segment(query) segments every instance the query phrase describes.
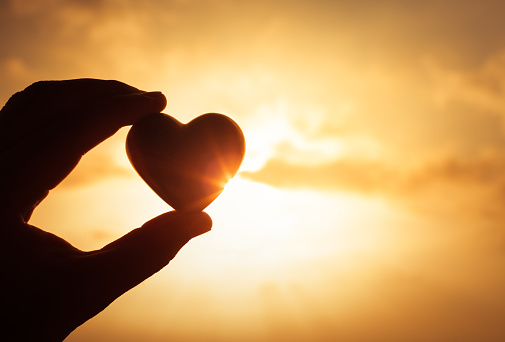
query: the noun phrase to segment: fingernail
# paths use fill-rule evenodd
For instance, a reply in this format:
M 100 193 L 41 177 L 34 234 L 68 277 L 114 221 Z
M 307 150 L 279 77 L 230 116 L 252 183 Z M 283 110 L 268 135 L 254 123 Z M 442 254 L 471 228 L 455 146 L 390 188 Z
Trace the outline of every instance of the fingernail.
M 154 98 L 158 98 L 164 96 L 162 92 L 160 91 L 154 91 L 152 92 L 148 92 L 142 93 L 142 95 Z
M 156 91 L 152 92 L 146 92 L 139 95 L 144 96 L 148 99 L 148 101 L 152 103 L 155 107 L 153 110 L 161 112 L 166 106 L 167 104 L 167 100 L 163 93 L 160 91 Z

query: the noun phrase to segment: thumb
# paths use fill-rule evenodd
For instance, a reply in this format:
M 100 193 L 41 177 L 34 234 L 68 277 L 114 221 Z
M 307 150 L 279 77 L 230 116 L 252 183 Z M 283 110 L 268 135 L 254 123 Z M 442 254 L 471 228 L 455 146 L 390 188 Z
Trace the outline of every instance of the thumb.
M 168 264 L 169 261 L 174 258 L 177 253 L 188 241 L 197 236 L 206 233 L 211 229 L 212 221 L 208 214 L 203 212 L 191 213 L 182 213 L 175 211 L 171 211 L 154 218 L 147 222 L 139 228 L 133 230 L 117 240 L 107 245 L 100 250 L 100 253 L 113 255 L 118 263 L 116 268 L 134 259 L 136 263 L 140 263 L 144 269 L 152 269 L 152 275 Z
M 210 230 L 212 225 L 212 219 L 204 212 L 192 213 L 182 213 L 171 211 L 146 222 L 143 226 L 132 231 L 101 249 L 86 256 L 83 271 L 85 275 L 87 291 L 92 294 L 99 312 L 122 294 L 140 283 L 167 265 L 170 261 L 189 240 Z

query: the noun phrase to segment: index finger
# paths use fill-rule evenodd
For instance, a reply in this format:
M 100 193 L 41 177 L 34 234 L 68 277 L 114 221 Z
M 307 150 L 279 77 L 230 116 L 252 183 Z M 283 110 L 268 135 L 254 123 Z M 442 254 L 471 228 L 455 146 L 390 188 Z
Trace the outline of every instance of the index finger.
M 141 93 L 113 96 L 93 102 L 69 110 L 53 120 L 35 129 L 4 152 L 0 161 L 0 188 L 5 189 L 0 195 L 7 201 L 10 212 L 21 216 L 26 222 L 35 207 L 48 193 L 53 188 L 68 175 L 87 151 L 112 135 L 120 128 L 126 125 L 131 125 L 143 117 L 150 114 L 159 112 L 166 106 L 166 98 L 160 93 Z
M 91 102 L 99 101 L 114 96 L 141 93 L 141 90 L 121 82 L 113 80 L 85 79 L 74 79 L 59 81 L 40 81 L 32 84 L 24 90 L 13 95 L 0 111 L 0 151 L 3 151 L 34 131 L 59 117 L 68 113 Z

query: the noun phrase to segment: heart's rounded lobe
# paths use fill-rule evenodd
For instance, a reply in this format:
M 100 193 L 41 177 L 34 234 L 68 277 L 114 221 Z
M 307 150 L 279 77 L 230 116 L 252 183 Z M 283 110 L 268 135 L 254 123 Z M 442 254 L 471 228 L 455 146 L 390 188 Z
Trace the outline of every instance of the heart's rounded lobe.
M 126 142 L 126 148 L 129 159 L 136 171 L 153 190 L 166 202 L 177 211 L 184 212 L 190 212 L 201 211 L 211 203 L 223 190 L 226 183 L 237 173 L 245 153 L 245 139 L 240 127 L 230 118 L 222 114 L 210 113 L 199 116 L 187 124 L 183 124 L 172 117 L 161 113 L 150 115 L 132 126 L 128 134 Z

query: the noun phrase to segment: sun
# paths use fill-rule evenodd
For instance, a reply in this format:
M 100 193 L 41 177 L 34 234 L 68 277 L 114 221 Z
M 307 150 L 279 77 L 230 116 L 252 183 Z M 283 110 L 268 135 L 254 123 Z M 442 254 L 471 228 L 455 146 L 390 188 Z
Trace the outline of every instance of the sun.
M 274 235 L 279 233 L 267 228 L 272 225 L 280 225 L 279 218 L 276 212 L 277 204 L 288 202 L 288 194 L 282 190 L 263 184 L 250 181 L 239 176 L 236 176 L 227 183 L 222 194 L 205 210 L 218 221 L 223 220 L 230 224 L 234 223 L 235 226 L 240 223 L 244 230 L 254 229 L 256 235 L 259 234 L 265 237 Z M 266 220 L 270 223 L 261 225 L 258 222 L 260 218 Z

